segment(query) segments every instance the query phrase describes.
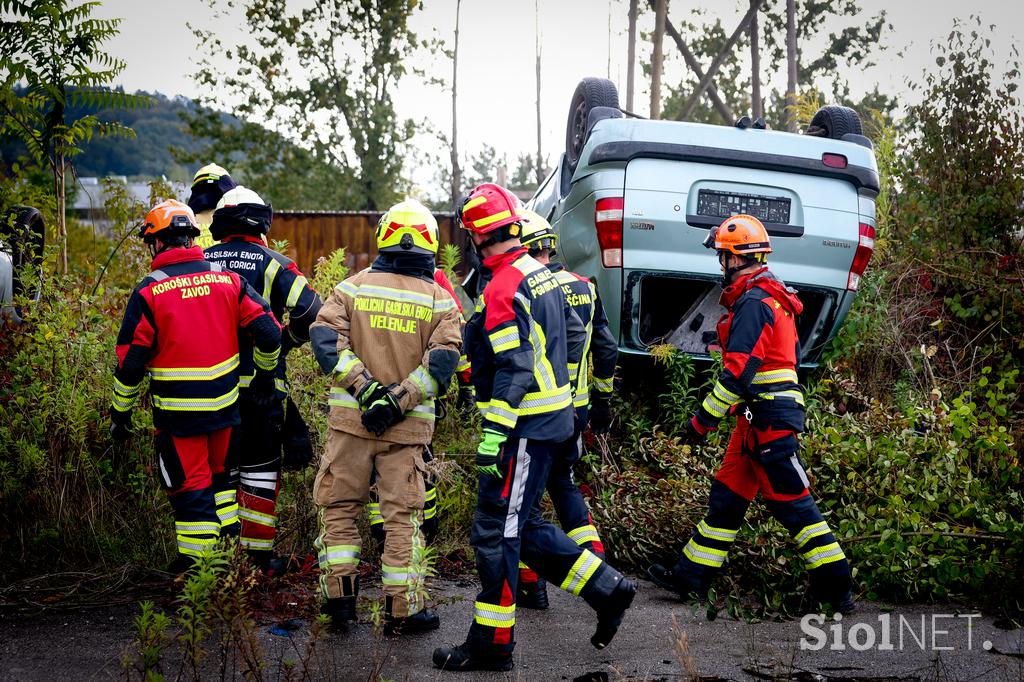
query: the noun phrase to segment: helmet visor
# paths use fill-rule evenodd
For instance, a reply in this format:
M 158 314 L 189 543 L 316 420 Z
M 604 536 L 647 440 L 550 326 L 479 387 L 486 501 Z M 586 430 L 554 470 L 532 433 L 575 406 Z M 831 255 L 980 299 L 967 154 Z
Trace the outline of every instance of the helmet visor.
M 717 233 L 720 227 L 716 226 L 710 229 L 703 242 L 703 246 L 708 249 L 714 249 L 717 238 Z

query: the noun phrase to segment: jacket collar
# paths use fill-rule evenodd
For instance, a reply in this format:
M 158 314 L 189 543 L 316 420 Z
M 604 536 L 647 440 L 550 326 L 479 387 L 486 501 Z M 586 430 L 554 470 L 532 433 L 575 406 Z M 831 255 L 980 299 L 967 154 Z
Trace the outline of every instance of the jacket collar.
M 799 299 L 795 290 L 787 286 L 773 275 L 766 266 L 742 276 L 723 290 L 720 301 L 723 306 L 731 309 L 738 299 L 749 290 L 756 287 L 765 291 L 794 315 L 799 315 L 803 309 L 802 303 Z
M 527 248 L 523 246 L 514 247 L 503 253 L 490 256 L 483 260 L 483 265 L 489 270 L 495 272 L 504 266 L 509 264 L 528 252 Z
M 546 266 L 551 273 L 556 273 L 564 270 L 564 264 L 558 261 L 551 261 Z
M 262 245 L 266 245 L 266 243 L 263 239 L 249 235 L 234 234 L 236 235 L 229 235 L 222 240 L 222 243 L 237 241 L 243 241 Z
M 204 261 L 205 259 L 202 248 L 198 246 L 187 248 L 175 247 L 166 250 L 158 254 L 152 261 L 152 268 L 156 270 L 167 266 L 190 261 Z

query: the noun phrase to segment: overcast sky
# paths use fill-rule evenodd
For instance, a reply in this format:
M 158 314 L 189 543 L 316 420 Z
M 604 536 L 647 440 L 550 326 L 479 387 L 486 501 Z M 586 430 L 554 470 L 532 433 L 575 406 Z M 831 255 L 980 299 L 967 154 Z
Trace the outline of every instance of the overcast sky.
M 460 91 L 459 110 L 460 148 L 471 153 L 487 142 L 513 159 L 517 152 L 535 150 L 534 0 L 463 0 L 460 37 Z M 617 83 L 625 107 L 626 0 L 538 0 L 542 51 L 542 125 L 544 151 L 550 162 L 563 149 L 567 108 L 575 84 L 583 76 L 607 76 Z M 859 0 L 869 17 L 885 7 L 893 28 L 882 41 L 889 48 L 877 56 L 878 66 L 859 72 L 844 72 L 856 96 L 878 83 L 884 92 L 899 93 L 908 79 L 917 79 L 932 62 L 930 42 L 947 36 L 955 19 L 979 15 L 984 26 L 996 25 L 991 37 L 999 55 L 1005 57 L 1023 31 L 1024 3 L 1019 0 L 899 0 Z M 129 64 L 118 82 L 129 90 L 142 89 L 191 96 L 199 94 L 189 76 L 197 43 L 185 22 L 201 23 L 212 13 L 202 0 L 104 0 L 100 15 L 124 18 L 120 35 L 109 44 L 111 52 Z M 395 93 L 400 115 L 425 118 L 445 132 L 451 129 L 450 95 L 409 79 Z M 422 38 L 432 33 L 451 40 L 456 0 L 426 0 L 413 25 Z M 740 2 L 676 0 L 670 2 L 670 18 L 678 24 L 697 6 L 708 7 L 708 15 L 720 15 L 730 32 L 741 18 Z M 647 85 L 638 69 L 637 113 L 648 114 Z M 677 58 L 668 67 L 664 81 L 678 80 L 683 67 Z M 449 78 L 450 63 L 439 61 L 435 70 Z M 650 45 L 641 43 L 637 47 L 649 58 Z M 666 39 L 667 55 L 676 52 L 670 40 Z M 648 17 L 641 30 L 654 22 Z

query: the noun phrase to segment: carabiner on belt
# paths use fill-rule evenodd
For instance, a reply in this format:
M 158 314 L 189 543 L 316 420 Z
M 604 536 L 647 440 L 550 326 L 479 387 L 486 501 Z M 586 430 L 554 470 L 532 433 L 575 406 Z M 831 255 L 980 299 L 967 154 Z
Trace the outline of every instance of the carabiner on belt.
M 743 415 L 749 424 L 752 422 L 752 413 L 748 405 L 744 405 L 744 410 Z

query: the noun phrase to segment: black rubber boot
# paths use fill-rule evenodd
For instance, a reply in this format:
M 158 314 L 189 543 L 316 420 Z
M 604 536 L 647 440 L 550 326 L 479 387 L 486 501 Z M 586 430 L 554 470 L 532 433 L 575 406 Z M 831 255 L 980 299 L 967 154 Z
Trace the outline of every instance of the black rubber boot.
M 351 626 L 355 624 L 357 620 L 356 611 L 356 597 L 340 597 L 336 598 L 330 598 L 325 601 L 321 608 L 321 614 L 328 616 L 331 622 L 331 631 L 343 633 L 348 632 Z
M 592 645 L 599 650 L 604 648 L 611 642 L 623 620 L 626 611 L 631 606 L 637 591 L 634 582 L 618 574 L 619 580 L 611 594 L 597 611 L 598 617 L 597 629 L 591 639 Z
M 410 616 L 404 617 L 394 617 L 390 615 L 385 615 L 384 633 L 389 636 L 394 635 L 405 635 L 421 633 L 438 629 L 440 625 L 440 619 L 436 612 L 429 609 L 424 609 Z
M 454 647 L 441 647 L 434 650 L 432 659 L 435 666 L 443 670 L 460 671 L 472 671 L 476 670 L 495 671 L 510 671 L 513 667 L 513 660 L 511 654 L 504 654 L 492 652 L 484 652 L 474 648 L 467 642 Z
M 538 581 L 525 583 L 520 581 L 517 588 L 517 592 L 516 603 L 518 607 L 536 610 L 547 610 L 549 607 L 549 603 L 545 580 L 539 580 Z
M 271 550 L 248 550 L 248 555 L 254 566 L 259 570 L 269 577 L 278 577 L 289 572 L 290 566 L 289 558 L 279 556 Z
M 856 612 L 856 605 L 852 593 L 848 591 L 845 595 L 840 598 L 831 600 L 830 604 L 833 610 L 846 616 L 851 615 Z
M 686 603 L 700 602 L 707 593 L 706 589 L 702 589 L 684 576 L 678 575 L 672 570 L 660 564 L 654 564 L 648 568 L 647 574 L 650 580 L 660 587 L 675 593 L 680 600 Z

